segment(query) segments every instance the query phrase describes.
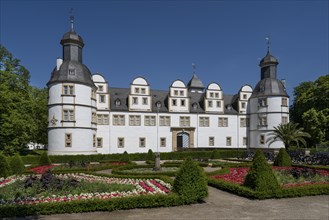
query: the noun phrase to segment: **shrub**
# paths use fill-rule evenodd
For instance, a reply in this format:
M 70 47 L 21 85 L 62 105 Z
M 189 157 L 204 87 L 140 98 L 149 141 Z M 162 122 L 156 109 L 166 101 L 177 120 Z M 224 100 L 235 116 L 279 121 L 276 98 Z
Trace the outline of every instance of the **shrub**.
M 5 177 L 5 178 L 9 176 L 10 174 L 10 167 L 6 158 L 3 154 L 0 153 L 0 177 Z
M 119 161 L 124 162 L 130 162 L 130 158 L 128 153 L 126 152 L 128 151 L 124 151 L 124 152 L 121 157 L 121 160 Z
M 245 176 L 244 186 L 248 187 L 256 191 L 273 191 L 273 192 L 280 188 L 277 180 L 270 166 L 266 161 L 265 157 L 261 150 L 257 150 L 257 151 L 253 159 L 253 163 L 246 177 Z
M 190 203 L 195 202 L 207 197 L 208 193 L 207 181 L 206 176 L 202 168 L 194 161 L 190 158 L 189 158 L 183 162 L 178 172 L 173 185 L 173 191 L 177 193 L 182 199 L 186 203 Z
M 19 154 L 16 154 L 11 158 L 10 163 L 10 167 L 13 174 L 20 174 L 24 172 L 25 170 L 25 168 L 22 160 Z
M 290 157 L 287 152 L 285 148 L 281 148 L 278 155 L 276 157 L 274 161 L 274 166 L 291 166 L 292 164 L 291 158 Z
M 216 150 L 213 151 L 211 155 L 211 159 L 219 159 L 220 157 L 220 151 L 216 149 Z
M 42 166 L 46 165 L 50 165 L 51 163 L 50 159 L 47 153 L 47 151 L 44 151 L 41 155 L 39 161 L 39 165 Z
M 154 161 L 155 157 L 155 155 L 151 149 L 149 149 L 147 154 L 146 157 L 146 161 Z

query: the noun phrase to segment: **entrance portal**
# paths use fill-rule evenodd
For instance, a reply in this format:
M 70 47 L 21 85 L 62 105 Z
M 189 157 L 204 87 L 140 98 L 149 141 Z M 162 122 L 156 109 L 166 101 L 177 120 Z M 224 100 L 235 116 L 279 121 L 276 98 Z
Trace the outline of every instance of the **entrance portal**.
M 178 150 L 180 148 L 189 148 L 190 146 L 190 138 L 188 133 L 184 132 L 181 132 L 177 134 L 177 146 Z

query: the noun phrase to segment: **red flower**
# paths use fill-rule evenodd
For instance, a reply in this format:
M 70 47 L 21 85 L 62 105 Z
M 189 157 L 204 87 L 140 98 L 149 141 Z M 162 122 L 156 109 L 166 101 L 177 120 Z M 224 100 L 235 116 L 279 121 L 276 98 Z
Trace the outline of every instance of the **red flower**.
M 56 165 L 46 165 L 44 166 L 39 166 L 31 169 L 28 171 L 31 171 L 37 174 L 42 174 L 46 172 L 48 170 L 55 166 Z

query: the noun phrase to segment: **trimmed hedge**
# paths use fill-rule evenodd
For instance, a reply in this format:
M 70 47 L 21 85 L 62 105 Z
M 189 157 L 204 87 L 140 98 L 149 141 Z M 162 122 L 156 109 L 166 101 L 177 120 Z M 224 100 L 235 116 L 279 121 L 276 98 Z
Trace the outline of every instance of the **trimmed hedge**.
M 102 161 L 121 161 L 123 154 L 96 154 L 94 155 L 50 155 L 49 157 L 52 163 L 66 163 L 69 161 L 83 161 L 87 162 Z M 184 160 L 190 157 L 194 159 L 211 158 L 213 151 L 203 151 L 195 151 L 173 152 L 165 152 L 161 153 L 161 160 Z M 241 157 L 246 153 L 246 149 L 227 150 L 225 149 L 216 149 L 220 154 L 220 158 L 232 158 Z M 28 155 L 26 156 L 22 156 L 22 159 L 25 164 L 38 164 L 40 156 L 34 155 Z M 145 161 L 147 158 L 147 153 L 130 153 L 128 158 L 132 161 Z
M 298 187 L 293 188 L 279 189 L 275 191 L 255 191 L 247 187 L 232 183 L 223 180 L 208 178 L 208 185 L 216 188 L 222 190 L 241 196 L 246 197 L 252 199 L 258 199 L 262 200 L 263 199 L 280 198 L 299 197 L 304 196 L 325 195 L 329 195 L 329 185 L 321 184 L 317 185 L 313 185 Z
M 276 157 L 274 161 L 274 166 L 286 167 L 290 167 L 292 164 L 291 158 L 290 157 L 285 148 L 281 148 L 278 155 Z
M 2 154 L 0 152 L 0 177 L 8 177 L 10 175 L 11 171 L 10 166 L 8 162 L 6 157 Z
M 162 175 L 169 176 L 175 176 L 177 172 L 173 171 L 163 172 L 157 172 L 153 171 L 142 173 L 134 173 L 126 172 L 124 171 L 138 168 L 153 168 L 154 166 L 154 164 L 150 164 L 152 165 L 130 165 L 113 168 L 112 171 L 113 174 L 124 175 L 130 175 L 134 176 L 139 175 L 156 176 Z M 180 165 L 174 164 L 168 164 L 164 165 L 161 165 L 161 167 L 177 167 Z
M 194 202 L 199 201 L 203 199 L 208 196 L 208 192 L 207 179 L 204 170 L 194 161 L 190 157 L 184 161 L 179 170 L 174 181 L 173 190 L 175 192 L 180 196 L 183 201 L 188 202 Z
M 11 159 L 10 157 L 10 162 L 9 162 L 11 169 L 12 173 L 15 174 L 20 174 L 24 172 L 25 170 L 25 168 L 22 160 L 19 154 L 15 154 Z
M 253 159 L 253 163 L 246 177 L 245 176 L 244 186 L 248 187 L 253 190 L 258 191 L 275 191 L 279 188 L 279 184 L 273 172 L 271 167 L 267 162 L 264 155 L 261 150 L 257 150 L 257 151 Z
M 44 151 L 41 155 L 39 159 L 39 164 L 40 166 L 49 165 L 51 164 L 51 161 L 48 155 L 47 151 Z
M 127 151 L 124 151 L 123 155 L 122 156 L 120 161 L 123 162 L 130 162 L 130 157 Z

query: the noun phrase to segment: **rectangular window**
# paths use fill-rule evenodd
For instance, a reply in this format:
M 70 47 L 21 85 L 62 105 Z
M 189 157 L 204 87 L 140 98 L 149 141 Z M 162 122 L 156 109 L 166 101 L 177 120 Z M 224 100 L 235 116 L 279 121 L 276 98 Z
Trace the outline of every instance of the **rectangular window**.
M 180 96 L 184 96 L 184 91 L 180 91 Z
M 180 125 L 181 127 L 185 127 L 190 126 L 190 117 L 186 116 L 181 116 L 180 119 Z
M 226 146 L 231 146 L 232 143 L 230 142 L 232 141 L 231 138 L 232 137 L 226 137 Z
M 176 99 L 172 99 L 172 106 L 177 106 L 177 100 Z
M 97 115 L 97 124 L 103 124 L 102 115 Z
M 63 94 L 66 95 L 74 95 L 74 85 L 63 85 Z
M 215 93 L 215 98 L 219 98 L 219 93 Z
M 215 144 L 214 145 L 215 139 L 214 137 L 209 137 L 209 146 L 214 146 Z
M 141 124 L 141 119 L 140 121 L 141 116 L 137 115 L 130 115 L 129 118 L 129 125 L 132 126 L 140 126 Z
M 145 147 L 146 145 L 146 140 L 143 136 L 143 138 L 139 138 L 139 147 Z
M 208 107 L 213 107 L 213 102 L 212 101 L 208 101 Z
M 248 137 L 243 137 L 243 146 L 246 146 L 248 141 L 247 138 Z
M 288 99 L 286 98 L 282 98 L 282 106 L 288 106 Z
M 178 94 L 178 90 L 174 90 L 174 95 L 177 96 Z
M 148 105 L 148 98 L 143 98 L 143 105 Z
M 103 146 L 103 138 L 97 138 L 97 148 L 102 148 Z
M 185 106 L 185 100 L 181 100 L 181 106 Z
M 103 124 L 108 125 L 109 123 L 109 119 L 108 115 L 103 115 Z
M 70 133 L 65 133 L 65 147 L 72 147 L 72 134 Z
M 119 137 L 118 140 L 118 148 L 124 148 L 125 143 L 124 142 L 124 138 L 123 137 Z
M 244 102 L 241 103 L 241 108 L 244 109 L 246 108 L 246 103 Z
M 217 101 L 216 103 L 218 109 L 219 108 L 221 107 L 221 101 Z
M 75 110 L 71 110 L 63 109 L 63 121 L 74 121 L 75 118 L 74 111 Z
M 146 92 L 145 88 L 141 88 L 141 94 L 146 94 Z
M 265 136 L 264 135 L 260 135 L 260 139 L 259 143 L 261 144 L 265 144 Z
M 139 88 L 135 88 L 135 93 L 139 94 L 137 93 L 139 93 Z
M 267 105 L 267 99 L 265 98 L 259 98 L 258 101 L 258 105 L 261 107 L 266 107 Z
M 210 92 L 210 97 L 213 98 L 214 97 L 214 93 L 212 92 Z
M 105 95 L 99 95 L 99 103 L 105 103 Z
M 285 124 L 289 123 L 288 122 L 288 117 L 286 116 L 282 116 L 282 122 L 280 123 Z
M 228 118 L 219 117 L 218 120 L 218 126 L 221 127 L 228 127 Z
M 147 126 L 155 126 L 156 124 L 155 120 L 155 116 L 144 116 L 144 125 Z
M 103 87 L 104 86 L 100 85 L 99 84 L 98 89 L 101 93 L 103 91 Z
M 209 127 L 209 117 L 200 117 L 199 120 L 199 126 L 202 127 Z
M 243 99 L 247 99 L 247 95 L 245 94 L 243 94 Z
M 240 127 L 246 127 L 246 118 L 240 118 Z
M 160 126 L 170 126 L 170 116 L 160 116 L 159 123 Z
M 97 135 L 93 134 L 93 147 L 96 147 L 96 136 Z
M 160 138 L 160 147 L 166 147 L 166 138 L 162 138 L 164 137 Z
M 267 116 L 265 115 L 260 115 L 258 118 L 258 126 L 261 127 L 266 127 L 267 125 Z
M 123 115 L 113 115 L 113 125 L 118 126 L 124 126 L 125 124 L 125 116 Z
M 132 100 L 132 104 L 137 105 L 138 103 L 138 98 L 137 97 L 133 97 Z

